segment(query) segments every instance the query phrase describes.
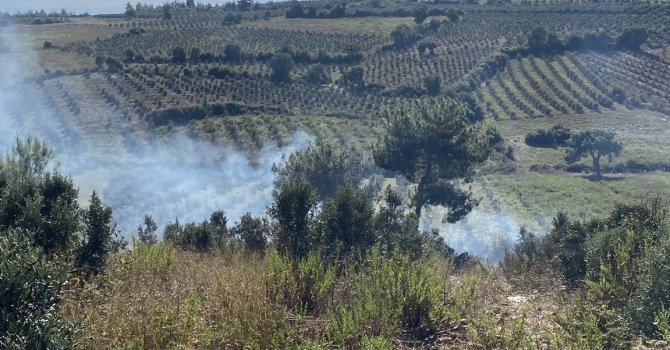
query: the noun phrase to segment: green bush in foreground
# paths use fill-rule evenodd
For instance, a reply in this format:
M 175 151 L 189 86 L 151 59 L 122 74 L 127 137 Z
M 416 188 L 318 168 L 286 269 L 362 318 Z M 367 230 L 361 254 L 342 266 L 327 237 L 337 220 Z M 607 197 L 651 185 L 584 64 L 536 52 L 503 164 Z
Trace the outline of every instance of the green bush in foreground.
M 42 253 L 40 248 L 34 246 L 28 232 L 19 230 L 12 230 L 0 233 L 0 349 L 73 349 L 77 336 L 78 326 L 65 320 L 56 312 L 55 308 L 61 297 L 61 293 L 67 282 L 67 267 L 50 262 Z
M 665 309 L 670 308 L 670 235 L 668 209 L 658 198 L 637 204 L 618 204 L 607 219 L 596 219 L 586 222 L 572 221 L 561 213 L 554 221 L 554 228 L 547 236 L 540 238 L 523 231 L 519 245 L 506 257 L 504 268 L 513 273 L 522 273 L 526 272 L 541 273 L 539 267 L 548 268 L 558 271 L 571 288 L 584 288 L 587 292 L 584 300 L 588 305 L 582 311 L 596 318 L 603 346 L 607 348 L 617 348 L 629 346 L 635 334 L 640 333 L 648 337 L 657 337 L 664 334 Z
M 447 314 L 444 297 L 446 282 L 445 277 L 434 273 L 428 262 L 413 262 L 407 257 L 397 255 L 389 260 L 378 252 L 374 252 L 368 256 L 368 264 L 365 272 L 354 276 L 352 292 L 356 297 L 345 305 L 340 305 L 329 313 L 328 334 L 341 346 L 358 343 L 367 337 L 391 338 L 403 329 L 418 339 L 422 339 L 435 331 L 437 325 Z

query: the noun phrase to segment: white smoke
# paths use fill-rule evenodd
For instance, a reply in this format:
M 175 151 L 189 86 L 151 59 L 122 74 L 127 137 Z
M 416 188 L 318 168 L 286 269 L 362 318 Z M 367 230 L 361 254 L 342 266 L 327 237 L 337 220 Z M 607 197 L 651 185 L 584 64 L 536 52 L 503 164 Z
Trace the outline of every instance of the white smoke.
M 513 217 L 499 211 L 491 212 L 475 209 L 464 218 L 456 223 L 447 223 L 442 220 L 446 214 L 446 209 L 439 207 L 429 206 L 422 211 L 420 223 L 420 229 L 425 230 L 437 229 L 444 238 L 446 243 L 458 253 L 466 252 L 481 258 L 484 263 L 496 264 L 502 260 L 506 251 L 513 247 L 517 243 L 520 226 Z
M 23 70 L 24 58 L 30 62 L 34 61 L 33 56 L 27 45 L 23 45 L 17 41 L 13 31 L 11 27 L 0 27 L 0 146 L 4 149 L 11 144 L 13 138 L 23 131 L 23 120 L 17 116 L 12 117 L 10 115 L 15 107 L 12 102 L 17 100 L 20 89 L 21 81 L 26 77 Z
M 81 162 L 73 164 L 78 168 L 72 173 L 75 183 L 82 185 L 84 191 L 88 188 L 100 188 L 103 200 L 114 209 L 115 219 L 124 233 L 131 231 L 141 222 L 144 214 L 151 214 L 160 226 L 176 218 L 183 222 L 203 221 L 214 211 L 220 209 L 224 210 L 232 222 L 248 212 L 256 216 L 264 215 L 267 205 L 271 202 L 274 177 L 271 164 L 282 162 L 283 157 L 309 144 L 312 138 L 301 132 L 295 132 L 291 145 L 281 148 L 268 148 L 261 150 L 257 165 L 252 165 L 245 154 L 189 138 L 183 135 L 175 135 L 165 141 L 157 141 L 121 157 L 109 157 L 104 154 L 86 153 Z
M 152 215 L 160 227 L 177 218 L 183 222 L 195 222 L 207 219 L 212 212 L 220 209 L 225 211 L 232 223 L 247 212 L 257 216 L 262 215 L 271 200 L 274 177 L 271 165 L 281 162 L 285 156 L 309 144 L 313 138 L 301 132 L 294 133 L 292 143 L 282 148 L 268 147 L 258 151 L 258 160 L 250 164 L 246 155 L 221 146 L 193 139 L 183 134 L 175 134 L 162 139 L 140 134 L 135 135 L 127 127 L 105 130 L 105 126 L 111 123 L 122 124 L 122 119 L 116 114 L 89 116 L 84 123 L 80 117 L 76 122 L 62 116 L 55 118 L 50 111 L 39 110 L 22 96 L 29 89 L 39 89 L 39 84 L 23 82 L 31 73 L 23 68 L 36 62 L 35 51 L 19 42 L 11 28 L 2 28 L 0 34 L 11 53 L 0 54 L 0 143 L 0 152 L 7 152 L 16 136 L 23 137 L 30 135 L 41 137 L 55 149 L 61 172 L 72 177 L 75 183 L 80 189 L 80 198 L 85 202 L 93 191 L 97 191 L 105 203 L 112 207 L 118 227 L 126 237 L 133 233 L 145 214 Z

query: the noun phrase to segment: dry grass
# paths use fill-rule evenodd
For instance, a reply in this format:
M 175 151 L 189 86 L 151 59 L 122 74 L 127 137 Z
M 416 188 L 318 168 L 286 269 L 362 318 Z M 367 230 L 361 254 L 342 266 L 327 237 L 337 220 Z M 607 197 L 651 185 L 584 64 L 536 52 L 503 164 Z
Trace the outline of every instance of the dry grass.
M 108 25 L 124 21 L 120 20 L 89 18 L 74 18 L 69 22 L 46 25 L 17 25 L 5 30 L 11 31 L 11 36 L 19 42 L 25 45 L 23 51 L 17 54 L 24 54 L 29 50 L 31 55 L 35 55 L 37 66 L 31 67 L 24 67 L 34 74 L 40 74 L 46 69 L 51 71 L 62 70 L 70 70 L 94 67 L 94 58 L 72 52 L 64 52 L 56 49 L 46 50 L 42 49 L 44 42 L 49 41 L 55 46 L 63 46 L 70 43 L 82 41 L 93 41 L 99 38 L 105 38 L 120 32 L 127 32 L 128 28 Z M 9 59 L 20 59 L 25 62 L 31 62 L 23 56 L 10 56 Z
M 137 248 L 134 252 L 116 256 L 105 274 L 92 283 L 71 292 L 64 301 L 61 312 L 69 318 L 82 321 L 85 327 L 81 343 L 81 348 L 146 349 L 193 349 L 333 348 L 338 344 L 347 348 L 439 348 L 484 349 L 493 347 L 504 348 L 540 348 L 556 338 L 552 315 L 565 312 L 565 299 L 553 284 L 544 284 L 545 289 L 529 290 L 508 281 L 502 273 L 491 273 L 477 267 L 457 272 L 451 270 L 448 263 L 438 260 L 426 262 L 436 276 L 444 276 L 444 305 L 440 306 L 444 313 L 435 333 L 422 340 L 414 340 L 403 332 L 384 336 L 371 330 L 387 321 L 364 316 L 369 328 L 363 328 L 363 335 L 351 337 L 352 333 L 337 334 L 342 325 L 334 323 L 345 309 L 356 314 L 357 279 L 339 277 L 331 306 L 309 315 L 289 306 L 272 295 L 285 281 L 278 281 L 276 259 L 238 256 L 226 257 L 180 251 L 165 245 L 158 245 L 151 248 Z M 366 305 L 362 310 L 376 310 Z M 346 342 L 339 344 L 340 337 Z
M 129 28 L 108 25 L 110 24 L 126 23 L 126 20 L 94 18 L 73 18 L 68 22 L 45 25 L 17 25 L 12 28 L 19 39 L 25 42 L 32 42 L 35 49 L 41 48 L 44 41 L 50 41 L 57 46 L 61 46 L 70 43 L 82 41 L 93 41 L 98 38 L 102 39 L 111 36 L 116 33 L 127 32 Z
M 245 258 L 229 259 L 174 250 L 166 246 L 156 246 L 153 253 L 134 253 L 116 258 L 105 276 L 95 285 L 79 290 L 68 299 L 63 309 L 64 313 L 78 319 L 82 318 L 86 329 L 82 344 L 84 348 L 151 348 L 155 349 L 172 348 L 242 348 L 244 344 L 268 344 L 279 330 L 289 328 L 285 323 L 288 316 L 286 311 L 268 298 L 263 280 L 266 269 L 264 262 Z

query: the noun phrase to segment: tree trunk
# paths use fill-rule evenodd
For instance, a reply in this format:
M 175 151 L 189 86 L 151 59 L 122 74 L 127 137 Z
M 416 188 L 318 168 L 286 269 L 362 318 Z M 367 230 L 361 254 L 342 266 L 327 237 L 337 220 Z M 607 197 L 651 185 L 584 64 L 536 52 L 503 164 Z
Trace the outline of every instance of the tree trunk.
M 431 171 L 430 166 L 425 172 L 423 176 L 421 177 L 420 182 L 417 186 L 417 192 L 415 196 L 415 213 L 418 219 L 420 217 L 421 211 L 426 202 L 425 188 L 429 182 L 431 177 Z
M 596 177 L 601 179 L 602 175 L 600 164 L 600 156 L 593 156 L 593 167 L 596 172 Z
M 422 201 L 420 201 L 417 199 L 415 207 L 415 214 L 417 218 L 420 218 L 421 210 L 423 205 Z M 418 197 L 418 192 L 417 195 Z

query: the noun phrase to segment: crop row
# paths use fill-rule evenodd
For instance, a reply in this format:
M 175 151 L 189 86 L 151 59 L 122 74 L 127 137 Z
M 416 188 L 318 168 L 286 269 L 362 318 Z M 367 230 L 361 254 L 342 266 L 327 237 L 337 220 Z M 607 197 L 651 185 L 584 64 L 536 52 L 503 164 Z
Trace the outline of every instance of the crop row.
M 670 63 L 647 54 L 627 52 L 619 52 L 611 54 L 602 54 L 596 53 L 575 55 L 574 60 L 597 75 L 601 76 L 603 81 L 612 89 L 617 88 L 616 92 L 621 94 L 622 101 L 631 107 L 643 107 L 653 109 L 670 115 L 670 83 L 668 83 L 670 76 Z
M 89 42 L 80 42 L 72 44 L 64 49 L 88 55 L 124 57 L 128 49 L 142 55 L 147 59 L 156 56 L 164 58 L 171 57 L 173 48 L 182 47 L 188 52 L 194 48 L 198 49 L 202 52 L 217 55 L 221 55 L 226 44 L 233 44 L 238 45 L 244 53 L 256 54 L 261 53 L 273 53 L 287 47 L 296 52 L 305 52 L 315 56 L 321 51 L 333 54 L 341 54 L 347 52 L 348 47 L 355 46 L 362 48 L 372 48 L 388 42 L 388 37 L 375 33 L 342 33 L 311 31 L 302 31 L 279 29 L 244 27 L 220 27 L 169 29 L 150 29 L 138 34 L 125 33 L 117 34 L 110 38 Z
M 481 89 L 475 93 L 480 104 L 484 106 L 495 119 L 500 119 L 526 117 L 549 116 L 556 114 L 565 114 L 582 113 L 587 110 L 600 111 L 601 107 L 612 107 L 613 103 L 607 95 L 595 87 L 593 82 L 589 80 L 581 70 L 566 57 L 562 57 L 544 59 L 531 57 L 511 61 L 505 71 L 499 73 Z

